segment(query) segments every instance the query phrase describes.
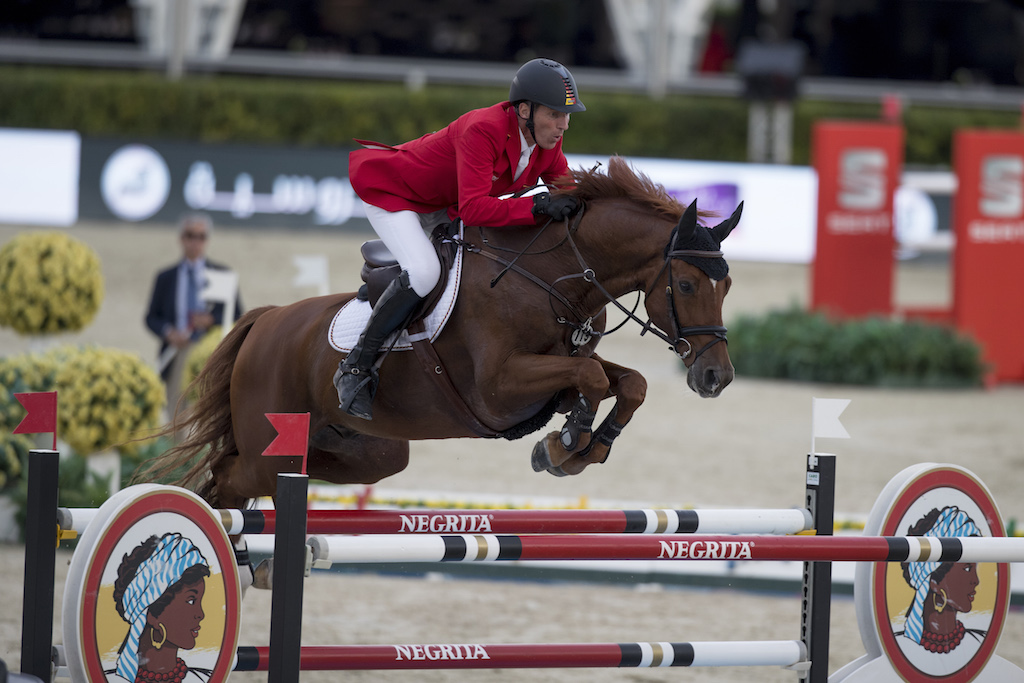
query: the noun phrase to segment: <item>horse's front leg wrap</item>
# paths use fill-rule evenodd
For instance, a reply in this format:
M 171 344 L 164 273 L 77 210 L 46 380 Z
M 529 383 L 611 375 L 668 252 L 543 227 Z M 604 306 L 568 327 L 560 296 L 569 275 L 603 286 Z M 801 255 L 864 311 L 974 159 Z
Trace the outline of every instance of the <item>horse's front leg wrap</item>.
M 595 445 L 599 444 L 606 447 L 607 451 L 604 458 L 600 462 L 602 464 L 607 461 L 613 442 L 619 435 L 628 422 L 620 424 L 614 420 L 617 413 L 617 407 L 615 405 L 596 430 L 590 443 L 587 447 L 582 450 L 579 455 L 584 456 L 588 455 Z
M 559 436 L 560 442 L 563 448 L 570 453 L 576 450 L 582 436 L 591 434 L 593 423 L 596 417 L 596 410 L 592 410 L 590 401 L 581 393 L 578 401 L 569 414 Z

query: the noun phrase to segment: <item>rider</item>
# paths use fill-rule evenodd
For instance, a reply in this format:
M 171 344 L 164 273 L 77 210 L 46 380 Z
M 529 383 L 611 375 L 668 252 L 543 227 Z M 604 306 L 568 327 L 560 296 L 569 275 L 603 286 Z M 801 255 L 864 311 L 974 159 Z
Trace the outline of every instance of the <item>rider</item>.
M 496 227 L 533 224 L 541 215 L 561 221 L 578 211 L 578 202 L 571 196 L 550 196 L 547 192 L 528 197 L 501 199 L 497 197 L 534 186 L 539 178 L 545 183 L 564 185 L 573 183 L 561 145 L 572 112 L 585 111 L 572 74 L 562 65 L 550 59 L 535 59 L 521 66 L 511 84 L 508 101 L 466 113 L 443 129 L 394 147 L 359 140 L 366 147 L 350 153 L 349 175 L 354 190 L 363 201 L 371 226 L 396 258 L 403 271 L 381 294 L 357 343 L 334 375 L 342 411 L 364 419 L 372 420 L 372 403 L 377 384 L 376 357 L 386 338 L 399 328 L 439 282 L 440 264 L 428 234 L 435 226 L 457 217 L 471 225 Z

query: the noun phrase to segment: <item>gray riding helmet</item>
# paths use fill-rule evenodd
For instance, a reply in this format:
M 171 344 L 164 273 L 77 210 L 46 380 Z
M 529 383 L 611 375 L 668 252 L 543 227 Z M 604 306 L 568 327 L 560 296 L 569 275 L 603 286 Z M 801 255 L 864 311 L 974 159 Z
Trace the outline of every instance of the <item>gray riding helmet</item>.
M 587 110 L 580 99 L 575 81 L 569 70 L 554 60 L 540 58 L 529 61 L 520 67 L 511 83 L 509 101 L 513 103 L 524 100 L 543 105 L 561 112 L 575 112 Z

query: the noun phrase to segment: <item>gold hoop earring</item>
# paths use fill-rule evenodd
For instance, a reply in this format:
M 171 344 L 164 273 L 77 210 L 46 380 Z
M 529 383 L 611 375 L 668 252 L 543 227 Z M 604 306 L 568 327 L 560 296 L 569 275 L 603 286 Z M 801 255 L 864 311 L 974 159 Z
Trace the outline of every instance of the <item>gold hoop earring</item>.
M 158 643 L 155 637 L 155 628 L 151 628 L 151 642 L 155 650 L 160 650 L 166 642 L 167 638 L 166 630 L 163 624 L 161 623 L 157 625 L 161 628 L 163 637 Z
M 943 601 L 941 607 L 937 602 L 937 598 L 935 593 L 933 593 L 933 607 L 937 613 L 941 613 L 946 607 L 948 602 L 948 598 L 943 588 L 938 591 L 942 594 Z

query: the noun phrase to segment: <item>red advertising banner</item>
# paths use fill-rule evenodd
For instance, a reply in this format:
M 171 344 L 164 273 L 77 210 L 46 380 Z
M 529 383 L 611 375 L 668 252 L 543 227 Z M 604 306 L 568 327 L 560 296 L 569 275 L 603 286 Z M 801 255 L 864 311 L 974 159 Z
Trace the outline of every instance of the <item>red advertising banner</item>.
M 954 200 L 953 215 L 956 244 L 953 254 L 954 282 L 954 320 L 958 329 L 972 336 L 983 346 L 983 359 L 991 364 L 995 381 L 1024 381 L 1024 276 L 1020 270 L 1024 261 L 1024 135 L 1018 132 L 966 130 L 955 133 L 953 155 L 954 169 L 958 179 L 958 190 Z
M 813 163 L 818 175 L 818 211 L 816 251 L 812 269 L 812 307 L 845 316 L 858 316 L 890 313 L 892 306 L 895 239 L 893 221 L 894 194 L 902 171 L 904 139 L 904 129 L 897 125 L 868 122 L 822 122 L 815 125 L 813 132 Z

